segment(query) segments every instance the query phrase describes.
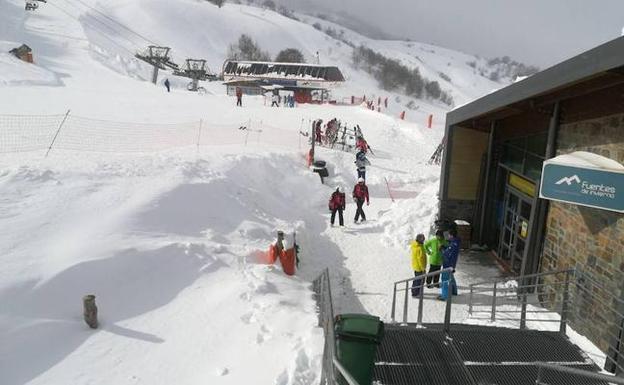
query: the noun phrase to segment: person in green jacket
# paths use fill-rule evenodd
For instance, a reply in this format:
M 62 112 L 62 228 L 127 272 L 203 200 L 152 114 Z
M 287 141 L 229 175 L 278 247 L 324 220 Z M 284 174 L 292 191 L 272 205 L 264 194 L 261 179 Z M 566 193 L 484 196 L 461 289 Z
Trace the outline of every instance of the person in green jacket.
M 414 272 L 415 277 L 425 274 L 426 270 L 426 253 L 423 244 L 425 240 L 424 234 L 418 234 L 415 240 L 410 242 L 412 265 Z M 415 279 L 412 284 L 411 293 L 413 297 L 418 296 L 423 288 L 423 284 L 422 279 Z
M 429 265 L 429 269 L 428 273 L 431 273 L 440 270 L 443 263 L 442 254 L 442 249 L 448 245 L 448 242 L 444 239 L 444 234 L 442 230 L 437 230 L 435 236 L 424 243 L 424 248 L 428 257 Z M 440 287 L 439 281 L 440 279 L 440 274 L 427 277 L 426 282 L 428 288 L 435 287 Z

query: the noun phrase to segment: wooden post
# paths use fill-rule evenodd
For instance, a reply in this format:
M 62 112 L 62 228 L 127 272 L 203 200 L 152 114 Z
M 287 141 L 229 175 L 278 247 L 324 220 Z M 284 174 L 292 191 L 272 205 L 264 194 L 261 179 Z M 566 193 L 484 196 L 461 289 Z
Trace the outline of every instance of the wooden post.
M 90 328 L 95 329 L 98 327 L 98 323 L 97 316 L 98 311 L 97 307 L 95 303 L 95 295 L 87 295 L 83 297 L 83 313 L 84 319 L 87 324 Z

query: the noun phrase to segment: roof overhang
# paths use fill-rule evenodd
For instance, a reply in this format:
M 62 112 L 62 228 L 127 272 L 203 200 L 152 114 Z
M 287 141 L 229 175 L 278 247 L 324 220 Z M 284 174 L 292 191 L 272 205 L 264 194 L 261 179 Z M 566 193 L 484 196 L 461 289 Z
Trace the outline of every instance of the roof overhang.
M 446 118 L 447 126 L 457 125 L 487 117 L 488 120 L 499 119 L 519 113 L 528 108 L 534 109 L 551 104 L 559 100 L 573 97 L 619 83 L 624 83 L 624 37 L 620 37 L 538 73 L 523 80 L 489 94 L 466 105 L 459 107 L 448 113 Z

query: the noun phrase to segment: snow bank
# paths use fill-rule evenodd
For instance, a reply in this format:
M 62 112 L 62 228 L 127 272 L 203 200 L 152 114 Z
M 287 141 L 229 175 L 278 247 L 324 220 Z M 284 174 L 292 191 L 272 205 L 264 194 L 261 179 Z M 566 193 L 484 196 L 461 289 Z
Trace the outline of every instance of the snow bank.
M 0 53 L 0 87 L 5 86 L 59 86 L 63 84 L 55 73 L 35 64 L 25 62 L 8 53 Z
M 437 201 L 438 188 L 435 177 L 431 177 L 427 182 L 423 181 L 420 185 L 425 186 L 422 192 L 412 199 L 398 201 L 391 210 L 381 216 L 379 221 L 384 230 L 382 240 L 386 245 L 401 248 L 405 248 L 409 241 L 414 240 L 418 233 L 422 233 L 428 236 L 433 222 L 437 213 Z
M 296 198 L 323 188 L 297 157 L 281 154 L 246 155 L 212 150 L 195 161 L 182 151 L 152 156 L 122 156 L 103 159 L 86 154 L 57 154 L 53 163 L 4 164 L 0 180 L 4 196 L 0 204 L 5 229 L 0 236 L 0 300 L 3 310 L 0 320 L 0 370 L 5 384 L 40 384 L 59 383 L 126 384 L 132 383 L 237 384 L 249 382 L 251 372 L 258 383 L 307 384 L 318 382 L 323 335 L 317 327 L 316 307 L 308 282 L 282 274 L 280 265 L 272 267 L 257 264 L 253 254 L 268 247 L 277 229 L 310 231 L 300 217 L 313 219 L 318 213 L 315 200 L 303 201 Z M 81 319 L 81 296 L 95 293 L 100 312 L 101 329 L 90 331 Z M 317 270 L 304 255 L 301 269 Z

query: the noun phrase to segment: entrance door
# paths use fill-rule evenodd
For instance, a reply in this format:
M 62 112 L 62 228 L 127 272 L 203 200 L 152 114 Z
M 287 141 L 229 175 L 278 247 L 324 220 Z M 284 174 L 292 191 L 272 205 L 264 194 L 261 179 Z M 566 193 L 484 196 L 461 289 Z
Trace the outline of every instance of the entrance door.
M 499 257 L 508 263 L 512 271 L 519 273 L 521 269 L 522 263 L 525 253 L 526 244 L 530 227 L 533 199 L 508 186 L 505 193 L 504 216 L 504 220 L 498 252 Z

